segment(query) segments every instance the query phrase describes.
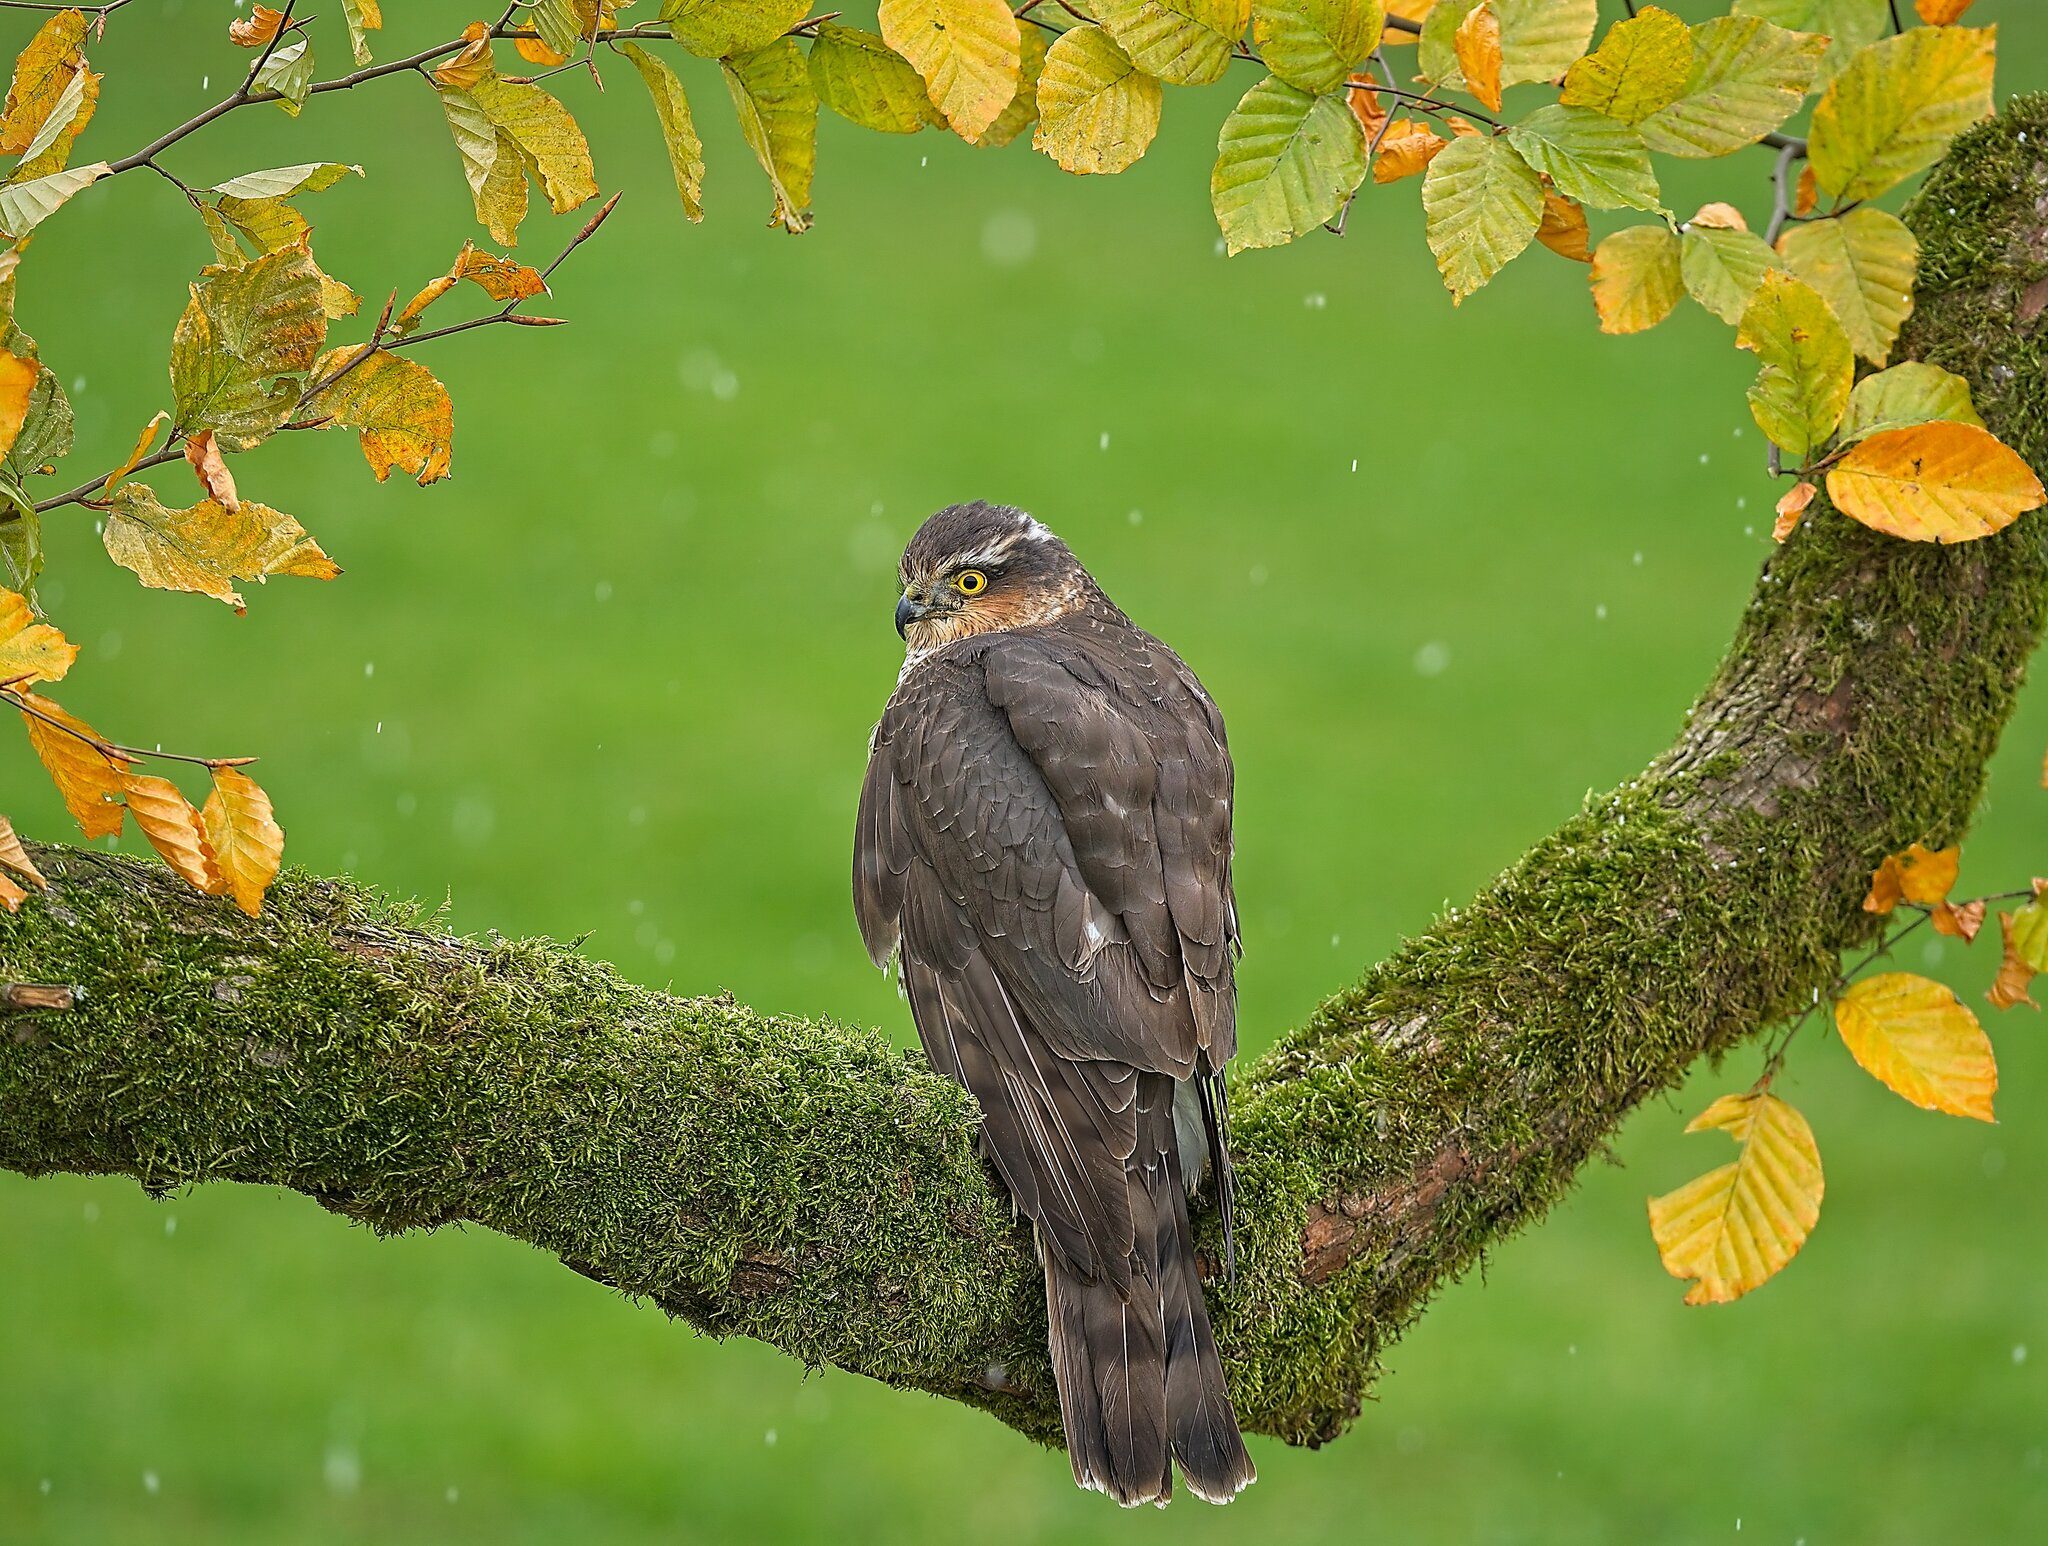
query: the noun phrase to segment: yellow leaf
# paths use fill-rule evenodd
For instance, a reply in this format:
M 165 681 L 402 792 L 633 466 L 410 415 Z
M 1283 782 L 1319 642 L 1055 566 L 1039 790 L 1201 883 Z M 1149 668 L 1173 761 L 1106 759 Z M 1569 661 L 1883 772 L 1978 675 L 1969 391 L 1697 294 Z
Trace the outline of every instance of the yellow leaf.
M 1398 117 L 1392 121 L 1381 140 L 1373 165 L 1373 178 L 1376 184 L 1387 184 L 1423 172 L 1433 158 L 1449 144 L 1423 122 Z
M 1084 26 L 1069 30 L 1051 44 L 1036 91 L 1040 117 L 1032 145 L 1068 172 L 1078 174 L 1115 174 L 1142 157 L 1157 131 L 1162 109 L 1162 90 L 1158 81 L 1140 71 L 1102 27 Z
M 529 203 L 523 160 L 516 142 L 494 125 L 474 96 L 466 90 L 445 86 L 438 89 L 444 115 L 471 191 L 476 218 L 500 245 L 513 246 Z
M 1980 29 L 1914 29 L 1863 48 L 1832 83 L 1815 108 L 1809 140 L 1811 164 L 1820 187 L 1847 201 L 1871 198 L 1939 159 L 1958 132 L 1991 113 L 1996 27 Z
M 1902 901 L 1930 907 L 1944 901 L 1955 882 L 1959 872 L 1960 848 L 1955 846 L 1933 851 L 1916 842 L 1902 853 L 1887 856 L 1873 873 L 1870 890 L 1862 904 L 1865 911 L 1887 915 Z
M 1687 224 L 1690 227 L 1739 231 L 1748 231 L 1747 221 L 1738 208 L 1725 202 L 1713 202 L 1702 206 Z
M 2036 880 L 2035 899 L 2026 906 L 2000 915 L 2003 955 L 1997 978 L 1986 996 L 1995 1008 L 2008 1009 L 2024 1003 L 2038 1008 L 2028 991 L 2034 975 L 2048 970 L 2048 906 L 2042 896 L 2048 885 Z
M 679 43 L 701 58 L 721 58 L 769 47 L 807 14 L 807 0 L 662 0 L 661 17 Z
M 1754 419 L 1774 444 L 1799 463 L 1807 462 L 1821 450 L 1843 418 L 1854 376 L 1854 354 L 1846 332 L 1820 295 L 1805 282 L 1780 272 L 1768 273 L 1741 313 L 1737 344 L 1759 356 L 1760 372 L 1748 395 Z
M 442 384 L 417 362 L 380 348 L 315 397 L 311 412 L 359 432 L 364 453 L 378 481 L 384 481 L 394 467 L 412 475 L 423 486 L 449 474 L 452 457 L 452 402 Z M 353 357 L 353 348 L 335 349 L 316 363 L 311 375 L 323 380 Z
M 100 497 L 105 498 L 119 482 L 127 477 L 149 453 L 160 429 L 170 418 L 169 412 L 159 410 L 150 420 L 138 437 L 131 452 L 108 476 L 101 486 Z
M 163 506 L 147 484 L 128 483 L 115 491 L 101 537 L 110 556 L 149 587 L 206 595 L 242 610 L 245 601 L 230 582 L 286 575 L 332 580 L 342 572 L 293 517 L 253 501 L 242 501 L 231 511 L 213 498 L 177 511 Z
M 1101 24 L 1140 71 L 1170 84 L 1192 85 L 1212 83 L 1222 77 L 1250 19 L 1251 0 L 1093 0 L 1082 9 Z M 1273 72 L 1289 80 L 1295 61 L 1283 46 L 1280 57 L 1290 68 Z M 1327 89 L 1331 83 L 1290 82 L 1313 92 Z
M 21 155 L 34 141 L 69 86 L 73 77 L 85 68 L 81 47 L 91 25 L 78 9 L 59 11 L 43 24 L 18 56 L 0 123 L 0 154 Z
M 1916 0 L 1916 10 L 1921 20 L 1931 26 L 1944 26 L 1955 23 L 1969 8 L 1973 0 Z
M 1598 0 L 1487 0 L 1488 8 L 1497 14 L 1501 26 L 1502 82 L 1508 86 L 1531 81 L 1556 82 L 1587 51 L 1598 23 Z
M 1913 541 L 1962 542 L 1993 534 L 2045 501 L 2042 484 L 2025 462 L 1982 427 L 1937 419 L 1924 424 L 1874 433 L 1857 444 L 1828 474 L 1828 490 L 1835 507 L 1872 528 Z
M 1913 307 L 1912 290 L 1917 267 L 1918 241 L 1899 218 L 1885 211 L 1865 205 L 1841 217 L 1793 225 L 1779 238 L 1778 250 L 1794 273 L 1821 294 L 1842 324 L 1857 354 L 1881 367 Z
M 146 839 L 177 875 L 208 895 L 220 894 L 227 888 L 198 813 L 173 783 L 162 777 L 129 773 L 123 779 L 123 790 L 127 807 Z
M 663 60 L 629 41 L 616 45 L 627 56 L 641 76 L 654 107 L 685 217 L 693 223 L 703 220 L 702 186 L 705 169 L 702 146 L 682 83 L 672 68 Z
M 1805 1242 L 1817 1220 L 1824 1193 L 1824 1176 L 1812 1130 L 1798 1110 L 1766 1092 L 1720 1097 L 1685 1129 L 1689 1133 L 1715 1129 L 1726 1131 L 1742 1146 L 1737 1159 L 1648 1204 L 1650 1222 L 1664 1265 L 1674 1277 L 1697 1280 L 1684 1301 L 1690 1305 L 1730 1302 L 1759 1286 L 1780 1271 Z
M 504 80 L 493 74 L 478 80 L 468 91 L 500 135 L 511 140 L 528 168 L 534 172 L 555 213 L 569 212 L 598 193 L 590 149 L 580 127 L 562 103 L 538 86 Z
M 1661 224 L 1626 227 L 1603 240 L 1594 254 L 1590 282 L 1602 332 L 1621 335 L 1644 331 L 1668 317 L 1684 293 L 1680 240 Z
M 1616 22 L 1597 50 L 1574 63 L 1566 74 L 1561 100 L 1564 105 L 1590 108 L 1631 126 L 1675 101 L 1685 88 L 1693 67 L 1695 46 L 1687 23 L 1665 9 L 1648 5 L 1636 15 Z
M 1797 526 L 1805 510 L 1816 495 L 1817 489 L 1813 483 L 1803 480 L 1777 502 L 1773 538 L 1778 543 L 1785 542 Z
M 1489 5 L 1482 4 L 1468 13 L 1454 33 L 1454 48 L 1460 71 L 1471 94 L 1492 111 L 1500 112 L 1502 99 L 1502 65 L 1501 24 Z
M 79 653 L 54 626 L 37 622 L 25 597 L 0 587 L 0 686 L 13 685 L 18 687 L 62 679 Z
M 72 716 L 52 701 L 21 692 L 12 696 L 20 711 L 32 746 L 86 839 L 117 835 L 123 826 L 124 808 L 120 803 L 126 761 L 107 754 L 105 741 L 90 726 Z
M 0 868 L 9 871 L 40 888 L 47 884 L 7 818 L 0 815 Z
M 1421 26 L 1434 7 L 1437 0 L 1386 0 L 1385 11 L 1388 18 L 1397 17 Z M 1413 45 L 1417 40 L 1417 33 L 1389 25 L 1381 37 L 1382 46 L 1405 44 Z
M 231 514 L 240 508 L 240 501 L 234 478 L 225 463 L 212 431 L 202 430 L 187 440 L 184 449 L 185 458 L 192 467 L 205 493 Z
M 213 790 L 201 812 L 204 829 L 229 894 L 247 915 L 259 916 L 263 897 L 280 868 L 285 834 L 275 820 L 270 798 L 251 778 L 233 767 L 213 769 Z
M 1588 222 L 1583 205 L 1554 192 L 1545 191 L 1542 222 L 1537 233 L 1537 240 L 1549 249 L 1570 260 L 1590 264 L 1593 260 Z
M 11 913 L 18 911 L 20 905 L 27 897 L 28 893 L 7 874 L 0 871 L 0 907 Z
M 1893 972 L 1860 980 L 1835 1001 L 1834 1017 L 1845 1046 L 1864 1069 L 1903 1098 L 1920 1107 L 1989 1122 L 1994 1120 L 1992 1101 L 1998 1082 L 1992 1048 L 1974 1014 L 1943 984 L 1913 974 Z
M 973 143 L 980 148 L 1001 148 L 1013 142 L 1024 130 L 1035 122 L 1038 114 L 1036 94 L 1049 48 L 1044 31 L 1039 27 L 1026 25 L 1020 29 L 1020 81 L 1017 91 L 990 127 L 983 131 Z
M 284 18 L 283 12 L 261 4 L 253 5 L 249 17 L 231 22 L 228 29 L 230 41 L 236 46 L 248 49 L 259 49 L 270 43 L 277 35 Z
M 993 125 L 1018 90 L 1020 78 L 1020 25 L 1004 0 L 881 0 L 878 13 L 880 34 L 890 47 L 910 62 L 925 83 L 932 100 L 958 135 L 972 143 Z

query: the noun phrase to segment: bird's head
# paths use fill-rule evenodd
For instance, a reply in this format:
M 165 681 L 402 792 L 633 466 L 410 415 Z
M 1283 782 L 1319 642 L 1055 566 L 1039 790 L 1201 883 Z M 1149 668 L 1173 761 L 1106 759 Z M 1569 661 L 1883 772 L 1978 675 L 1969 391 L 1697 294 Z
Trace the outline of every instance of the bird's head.
M 896 625 L 913 657 L 975 634 L 1040 625 L 1084 604 L 1093 586 L 1086 572 L 1063 541 L 1028 514 L 1012 508 L 979 502 L 946 507 L 926 520 L 908 544 L 900 564 L 901 595 L 895 610 Z

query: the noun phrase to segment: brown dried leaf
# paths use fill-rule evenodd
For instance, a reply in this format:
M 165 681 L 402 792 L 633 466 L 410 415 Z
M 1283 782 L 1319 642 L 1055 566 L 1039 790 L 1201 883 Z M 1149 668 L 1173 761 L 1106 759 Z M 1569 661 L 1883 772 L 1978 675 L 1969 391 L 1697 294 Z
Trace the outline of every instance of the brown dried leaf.
M 177 875 L 208 895 L 222 894 L 227 887 L 198 813 L 174 783 L 159 776 L 128 773 L 122 786 L 127 806 L 146 839 Z
M 1980 930 L 1987 911 L 1987 904 L 1980 898 L 1960 904 L 1953 904 L 1945 900 L 1935 905 L 1931 915 L 1932 926 L 1936 932 L 1962 940 L 1966 944 L 1972 943 Z
M 241 504 L 233 475 L 227 468 L 212 431 L 204 429 L 186 440 L 184 454 L 208 496 L 230 513 L 238 511 Z
M 263 897 L 280 868 L 285 834 L 276 821 L 269 797 L 253 780 L 236 768 L 213 769 L 213 789 L 200 816 L 224 882 L 224 890 L 232 895 L 238 907 L 251 916 L 260 916 Z

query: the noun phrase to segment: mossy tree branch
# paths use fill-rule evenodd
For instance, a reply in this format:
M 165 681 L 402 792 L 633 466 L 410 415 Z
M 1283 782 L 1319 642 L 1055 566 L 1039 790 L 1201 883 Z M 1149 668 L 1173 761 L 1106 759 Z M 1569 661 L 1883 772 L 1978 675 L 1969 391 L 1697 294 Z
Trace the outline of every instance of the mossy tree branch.
M 755 1336 L 801 1358 L 976 1403 L 1041 1438 L 1056 1432 L 1038 1272 L 1005 1200 L 975 1157 L 967 1099 L 872 1033 L 641 989 L 554 943 L 459 940 L 347 883 L 288 876 L 254 921 L 144 865 L 89 850 L 37 849 L 52 886 L 0 924 L 0 978 L 82 986 L 71 1010 L 0 1013 L 0 1165 L 23 1172 L 125 1173 L 153 1190 L 217 1178 L 289 1186 L 383 1230 L 467 1220 L 522 1238 L 713 1333 Z M 1491 1242 L 1546 1210 L 1634 1106 L 1809 999 L 1871 923 L 1857 905 L 1874 861 L 1914 840 L 1951 841 L 1965 828 L 2048 607 L 2048 521 L 2033 515 L 2000 537 L 1950 549 L 1895 542 L 1819 506 L 1766 568 L 1730 653 L 1673 747 L 1637 780 L 1595 800 L 1488 889 L 1333 998 L 1237 1081 L 1244 1223 L 1237 1282 L 1210 1290 L 1247 1426 L 1307 1443 L 1335 1436 L 1356 1412 L 1382 1348 Z M 1919 305 L 1900 352 L 1965 374 L 1991 427 L 2037 466 L 2048 462 L 2048 99 L 2030 98 L 1961 140 L 1910 215 L 1924 245 Z

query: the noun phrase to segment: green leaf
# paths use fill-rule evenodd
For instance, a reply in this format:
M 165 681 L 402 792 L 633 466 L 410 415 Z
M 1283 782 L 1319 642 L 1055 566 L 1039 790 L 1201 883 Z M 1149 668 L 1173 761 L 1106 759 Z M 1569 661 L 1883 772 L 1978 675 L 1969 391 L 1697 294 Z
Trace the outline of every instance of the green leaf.
M 314 360 L 327 331 L 318 270 L 304 249 L 286 248 L 237 267 L 204 268 L 174 335 L 170 366 L 177 429 L 187 432 L 210 428 L 225 451 L 247 450 L 272 433 L 291 415 L 301 393 L 297 378 Z
M 1842 217 L 1794 225 L 1780 238 L 1780 252 L 1792 271 L 1821 294 L 1844 327 L 1857 354 L 1879 367 L 1884 364 L 1903 324 L 1913 309 L 1912 289 L 1917 268 L 1918 242 L 1902 221 L 1886 211 L 1865 206 Z
M 44 566 L 41 518 L 17 482 L 8 474 L 0 471 L 0 585 L 28 599 L 33 608 L 37 602 L 35 587 Z
M 1233 49 L 1242 37 L 1249 18 L 1250 0 L 1093 0 L 1081 8 L 1098 21 L 1142 72 L 1172 84 L 1205 84 L 1221 78 L 1228 66 Z
M 1847 335 L 1821 296 L 1802 280 L 1777 272 L 1768 274 L 1742 315 L 1736 342 L 1758 355 L 1761 372 L 1748 394 L 1754 419 L 1774 444 L 1797 464 L 1808 463 L 1822 450 L 1844 416 L 1854 373 L 1854 355 Z
M 1831 79 L 1857 50 L 1885 35 L 1891 15 L 1886 0 L 1734 0 L 1733 14 L 1757 17 L 1791 30 L 1824 35 L 1832 40 L 1821 62 L 1820 79 Z
M 815 162 L 819 104 L 804 56 L 792 39 L 784 38 L 766 48 L 722 61 L 722 69 L 746 140 L 770 180 L 774 203 L 768 224 L 799 234 L 812 223 L 809 201 Z
M 541 42 L 555 55 L 574 55 L 583 41 L 583 25 L 571 0 L 540 0 L 529 9 L 527 18 Z
M 301 164 L 246 173 L 201 191 L 243 199 L 281 199 L 297 194 L 323 191 L 350 174 L 363 175 L 362 166 L 331 162 Z
M 1065 32 L 1051 44 L 1035 96 L 1040 117 L 1033 145 L 1068 172 L 1079 174 L 1115 174 L 1142 157 L 1157 131 L 1162 108 L 1160 83 L 1137 68 L 1102 27 L 1088 25 Z
M 292 205 L 276 199 L 238 199 L 230 197 L 219 200 L 216 211 L 222 219 L 248 237 L 260 253 L 298 244 L 310 235 L 310 225 Z M 221 257 L 224 263 L 239 264 L 242 255 L 236 250 Z
M 807 14 L 807 0 L 665 0 L 659 16 L 679 43 L 699 57 L 718 58 L 761 50 L 771 45 Z
M 436 88 L 471 191 L 476 217 L 500 246 L 515 246 L 518 228 L 527 212 L 528 196 L 524 168 L 518 146 L 492 123 L 482 107 L 468 91 L 440 85 Z
M 1815 110 L 1810 139 L 1811 165 L 1820 187 L 1846 202 L 1871 198 L 1937 161 L 1957 133 L 1991 112 L 1996 28 L 1917 28 L 1860 51 L 1827 90 Z
M 1508 139 L 1533 169 L 1549 177 L 1558 192 L 1593 208 L 1660 211 L 1659 189 L 1646 146 L 1635 129 L 1592 109 L 1555 104 L 1538 109 L 1509 131 Z
M 839 115 L 864 128 L 887 133 L 912 133 L 944 120 L 931 103 L 923 81 L 914 68 L 875 33 L 827 22 L 819 27 L 809 55 L 810 77 L 821 101 Z
M 314 72 L 314 58 L 310 41 L 303 34 L 278 45 L 263 64 L 253 83 L 254 89 L 276 91 L 281 99 L 279 105 L 290 116 L 297 117 L 309 94 Z
M 1663 225 L 1642 225 L 1620 229 L 1601 242 L 1595 253 L 1589 280 L 1602 332 L 1623 336 L 1650 329 L 1668 317 L 1684 294 L 1680 239 Z
M 78 192 L 111 172 L 107 162 L 99 162 L 83 167 L 63 170 L 23 182 L 0 187 L 0 232 L 17 241 L 33 230 Z
M 358 65 L 367 65 L 373 60 L 366 33 L 382 28 L 381 0 L 341 0 L 342 8 L 349 33 L 353 58 Z
M 1839 434 L 1845 442 L 1859 440 L 1881 431 L 1909 427 L 1938 419 L 1984 428 L 1983 422 L 1974 406 L 1968 381 L 1932 364 L 1909 362 L 1866 376 L 1853 387 Z
M 48 471 L 72 449 L 74 436 L 74 415 L 67 397 L 54 372 L 46 365 L 41 365 L 29 398 L 27 411 L 21 428 L 7 454 L 4 465 L 17 480 Z
M 561 102 L 537 86 L 502 79 L 492 74 L 478 80 L 469 93 L 501 136 L 514 144 L 527 169 L 535 174 L 555 213 L 568 212 L 595 196 L 597 189 L 591 153 L 581 129 Z
M 1755 17 L 1730 16 L 1713 19 L 1691 29 L 1695 50 L 1693 67 L 1682 94 L 1669 105 L 1645 117 L 1638 126 L 1653 151 L 1687 158 L 1717 158 L 1753 143 L 1774 130 L 1798 110 L 1815 79 L 1827 39 L 1814 35 L 1790 32 Z
M 331 580 L 342 572 L 293 517 L 252 501 L 241 501 L 233 511 L 210 498 L 185 509 L 167 509 L 149 485 L 131 481 L 115 489 L 101 537 L 109 556 L 152 588 L 203 594 L 242 610 L 245 598 L 233 588 L 233 581 L 264 581 L 279 574 Z
M 1362 129 L 1339 92 L 1316 97 L 1271 76 L 1250 88 L 1223 124 L 1211 184 L 1212 204 L 1230 253 L 1284 244 L 1333 218 L 1366 176 L 1368 164 Z
M 1704 307 L 1730 325 L 1736 325 L 1766 274 L 1783 266 L 1777 254 L 1755 232 L 1694 224 L 1687 228 L 1681 240 L 1681 268 L 1685 289 Z
M 654 106 L 686 219 L 699 223 L 703 218 L 702 185 L 705 168 L 701 141 L 695 130 L 689 105 L 680 79 L 665 62 L 632 42 L 616 44 L 642 76 Z
M 1598 22 L 1598 0 L 1491 0 L 1501 29 L 1502 85 L 1507 86 L 1533 81 L 1552 81 L 1563 75 L 1587 50 Z
M 1695 51 L 1690 28 L 1671 12 L 1652 6 L 1610 28 L 1599 49 L 1574 63 L 1567 72 L 1561 99 L 1564 105 L 1591 108 L 1632 126 L 1675 101 L 1683 91 L 1691 74 Z
M 1314 94 L 1338 88 L 1378 44 L 1386 18 L 1381 0 L 1252 0 L 1251 23 L 1256 47 L 1271 73 L 1290 84 Z
M 1491 280 L 1496 273 L 1530 244 L 1541 222 L 1543 190 L 1539 176 L 1505 139 L 1491 136 L 1458 137 L 1430 162 L 1422 191 L 1427 239 L 1447 287 L 1458 302 Z
M 973 143 L 981 148 L 1000 148 L 1012 142 L 1038 118 L 1037 89 L 1048 53 L 1048 45 L 1045 30 L 1035 26 L 1024 26 L 1020 33 L 1019 86 L 1010 101 L 996 119 Z

